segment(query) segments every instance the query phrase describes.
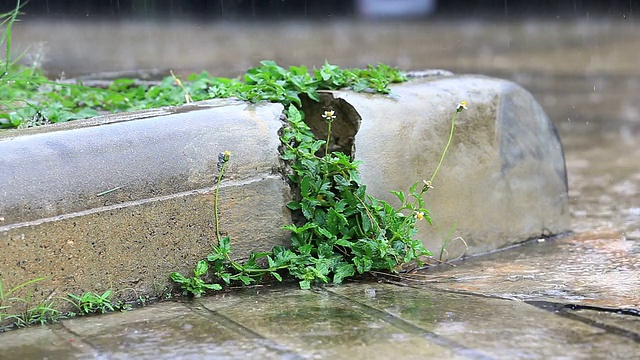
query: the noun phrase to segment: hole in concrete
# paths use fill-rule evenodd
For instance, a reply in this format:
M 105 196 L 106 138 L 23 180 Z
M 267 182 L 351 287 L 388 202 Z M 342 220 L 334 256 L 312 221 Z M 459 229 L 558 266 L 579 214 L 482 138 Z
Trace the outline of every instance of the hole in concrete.
M 305 115 L 304 121 L 311 129 L 317 139 L 327 139 L 328 124 L 322 116 L 325 111 L 334 110 L 336 118 L 332 124 L 331 137 L 329 145 L 331 151 L 337 151 L 342 152 L 353 159 L 355 152 L 355 136 L 358 131 L 360 126 L 361 118 L 353 106 L 343 99 L 334 97 L 333 93 L 329 92 L 319 92 L 319 103 L 305 96 L 301 96 L 302 104 L 302 109 Z M 324 155 L 324 146 L 323 148 L 320 155 Z

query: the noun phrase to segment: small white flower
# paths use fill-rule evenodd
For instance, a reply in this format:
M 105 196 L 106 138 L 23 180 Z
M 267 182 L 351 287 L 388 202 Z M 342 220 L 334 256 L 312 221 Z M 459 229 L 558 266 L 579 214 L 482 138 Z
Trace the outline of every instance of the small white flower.
M 459 112 L 463 111 L 464 110 L 468 110 L 467 103 L 466 101 L 461 101 L 457 106 L 456 111 Z
M 424 213 L 422 212 L 416 212 L 414 216 L 416 220 L 420 220 L 424 219 Z
M 326 121 L 332 121 L 336 119 L 335 112 L 334 110 L 328 110 L 326 111 L 323 112 L 322 116 Z

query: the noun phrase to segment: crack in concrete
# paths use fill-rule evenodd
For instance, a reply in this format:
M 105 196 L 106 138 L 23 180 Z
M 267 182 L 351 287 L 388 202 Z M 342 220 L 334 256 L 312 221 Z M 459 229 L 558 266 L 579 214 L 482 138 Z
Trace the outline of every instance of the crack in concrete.
M 326 111 L 334 111 L 336 118 L 332 124 L 330 137 L 329 150 L 332 152 L 341 152 L 353 159 L 355 156 L 355 137 L 360 128 L 362 119 L 355 107 L 344 99 L 335 96 L 334 92 L 326 91 L 319 91 L 319 101 L 312 100 L 305 95 L 301 96 L 303 106 L 302 107 L 305 112 L 304 122 L 308 125 L 317 139 L 326 140 L 327 136 L 328 125 L 321 115 Z M 324 146 L 320 151 L 320 156 L 324 155 Z

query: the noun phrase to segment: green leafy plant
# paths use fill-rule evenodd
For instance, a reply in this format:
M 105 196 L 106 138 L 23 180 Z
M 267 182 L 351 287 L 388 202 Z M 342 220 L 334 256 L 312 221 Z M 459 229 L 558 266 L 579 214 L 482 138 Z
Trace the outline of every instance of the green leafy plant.
M 12 60 L 11 52 L 13 24 L 18 20 L 22 3 L 18 0 L 14 10 L 0 15 L 0 27 L 3 31 L 0 37 L 0 45 L 4 45 L 5 51 L 4 59 L 0 59 L 0 66 L 4 70 L 0 74 L 0 128 L 26 127 L 93 117 L 104 113 L 180 105 L 189 102 L 217 98 L 235 97 L 255 103 L 261 101 L 279 102 L 286 106 L 292 103 L 301 106 L 300 95 L 304 94 L 314 100 L 319 100 L 317 91 L 348 88 L 358 92 L 368 91 L 386 94 L 391 92 L 388 87 L 390 83 L 407 81 L 406 75 L 397 69 L 381 64 L 360 69 L 344 69 L 326 62 L 321 68 L 310 71 L 306 66 L 291 66 L 287 69 L 280 67 L 276 62 L 269 60 L 262 61 L 259 66 L 248 70 L 243 77 L 236 79 L 210 76 L 207 72 L 189 75 L 185 84 L 172 73 L 156 84 L 151 86 L 137 84 L 135 80 L 124 78 L 115 80 L 106 88 L 84 86 L 81 82 L 51 81 L 45 77 L 37 62 L 28 67 L 17 63 L 25 53 Z
M 18 0 L 14 10 L 0 15 L 0 26 L 3 30 L 0 39 L 0 45 L 4 45 L 5 51 L 4 59 L 0 59 L 0 66 L 3 70 L 0 74 L 0 128 L 9 128 L 24 125 L 39 125 L 52 122 L 58 122 L 95 116 L 99 113 L 90 105 L 96 105 L 102 100 L 87 101 L 101 90 L 88 91 L 76 85 L 61 84 L 49 81 L 35 63 L 32 67 L 17 64 L 26 52 L 12 59 L 11 47 L 12 43 L 12 26 L 18 19 L 22 5 Z M 87 103 L 91 106 L 78 106 Z
M 13 326 L 24 327 L 31 325 L 42 325 L 57 322 L 62 316 L 59 310 L 55 309 L 53 301 L 44 301 L 36 306 L 28 309 L 17 315 L 13 315 L 11 318 L 13 321 Z
M 41 325 L 57 322 L 61 319 L 100 312 L 103 313 L 118 310 L 130 310 L 133 306 L 122 301 L 112 302 L 112 290 L 105 291 L 102 295 L 91 292 L 80 295 L 69 294 L 65 297 L 56 297 L 52 299 L 46 299 L 31 307 L 32 301 L 32 295 L 29 291 L 25 297 L 16 296 L 24 291 L 30 286 L 46 279 L 42 277 L 27 281 L 10 289 L 6 290 L 0 277 L 0 332 L 8 330 L 14 327 L 22 327 L 37 324 Z M 72 305 L 77 311 L 62 312 L 57 308 L 55 300 L 62 300 Z M 137 303 L 142 307 L 150 301 L 149 297 L 140 296 Z M 120 291 L 131 290 L 135 295 L 135 290 L 128 288 Z
M 119 308 L 119 307 L 111 303 L 111 297 L 112 293 L 111 290 L 106 290 L 102 295 L 91 292 L 87 292 L 80 296 L 73 294 L 68 294 L 68 298 L 63 298 L 76 308 L 80 314 L 84 315 L 98 312 L 103 313 L 114 311 Z
M 300 197 L 287 205 L 291 210 L 301 213 L 303 221 L 283 227 L 291 232 L 292 248 L 276 246 L 271 251 L 251 254 L 248 261 L 241 263 L 231 260 L 230 237 L 220 237 L 217 208 L 218 194 L 226 165 L 230 158 L 229 152 L 219 154 L 219 172 L 215 194 L 214 214 L 216 226 L 217 243 L 205 260 L 198 261 L 193 277 L 188 278 L 174 271 L 170 277 L 180 285 L 184 293 L 200 296 L 208 290 L 221 290 L 224 284 L 240 283 L 247 285 L 257 282 L 267 274 L 282 282 L 281 271 L 299 280 L 300 288 L 307 289 L 314 283 L 341 283 L 345 278 L 375 270 L 379 271 L 396 272 L 402 264 L 415 261 L 421 264 L 421 257 L 432 255 L 415 236 L 417 232 L 416 223 L 422 220 L 432 223 L 423 198 L 429 189 L 443 161 L 452 139 L 455 120 L 458 114 L 466 108 L 466 102 L 461 102 L 452 116 L 452 128 L 446 147 L 430 180 L 414 183 L 407 193 L 400 191 L 391 191 L 399 200 L 401 206 L 395 207 L 366 193 L 366 186 L 361 182 L 358 170 L 360 163 L 339 152 L 330 152 L 328 144 L 331 134 L 332 123 L 336 119 L 334 111 L 326 111 L 322 116 L 327 122 L 327 140 L 317 140 L 303 119 L 303 114 L 291 103 L 286 112 L 288 124 L 280 138 L 285 147 L 281 157 L 289 163 L 293 172 L 289 179 L 300 189 Z
M 392 271 L 400 264 L 417 259 L 421 256 L 430 255 L 419 240 L 413 239 L 416 233 L 415 222 L 420 219 L 429 219 L 422 197 L 429 187 L 425 186 L 418 189 L 418 182 L 409 189 L 409 197 L 399 191 L 394 192 L 403 205 L 395 209 L 388 203 L 367 194 L 365 185 L 361 183 L 358 171 L 359 163 L 340 152 L 329 152 L 326 141 L 301 141 L 297 139 L 310 139 L 313 135 L 296 107 L 289 107 L 288 114 L 290 128 L 284 134 L 282 140 L 287 146 L 282 157 L 290 162 L 294 174 L 289 178 L 299 186 L 301 199 L 290 203 L 288 207 L 292 210 L 301 211 L 306 222 L 300 226 L 295 224 L 284 227 L 292 232 L 292 241 L 294 252 L 305 260 L 292 270 L 292 275 L 300 279 L 300 286 L 307 289 L 313 281 L 328 282 L 331 274 L 333 283 L 340 283 L 346 277 L 374 270 Z M 324 113 L 329 129 L 334 118 L 332 111 Z M 315 154 L 325 144 L 325 155 L 321 157 Z M 402 210 L 408 210 L 409 214 L 405 215 Z
M 34 307 L 27 307 L 31 300 L 31 293 L 28 293 L 26 297 L 18 297 L 18 293 L 32 285 L 41 281 L 45 280 L 45 278 L 38 278 L 30 280 L 9 289 L 5 289 L 2 279 L 0 277 L 0 330 L 13 326 L 23 327 L 33 324 L 42 324 L 48 322 L 57 321 L 60 315 L 59 311 L 54 308 L 52 301 L 43 301 Z
M 214 215 L 217 244 L 212 246 L 212 251 L 207 255 L 206 260 L 199 261 L 195 266 L 192 277 L 186 277 L 178 272 L 171 273 L 170 278 L 181 286 L 182 291 L 198 298 L 208 290 L 222 290 L 222 283 L 230 284 L 234 281 L 248 285 L 260 280 L 266 274 L 270 274 L 275 278 L 281 281 L 281 276 L 276 272 L 286 267 L 282 264 L 275 264 L 270 252 L 252 253 L 247 261 L 239 262 L 232 260 L 231 253 L 230 236 L 221 237 L 219 229 L 218 198 L 221 182 L 231 156 L 230 152 L 226 151 L 219 154 L 218 166 L 219 170 L 214 198 Z M 219 282 L 207 283 L 205 278 L 210 272 Z M 269 266 L 265 268 L 261 267 L 257 262 L 263 258 L 267 258 Z

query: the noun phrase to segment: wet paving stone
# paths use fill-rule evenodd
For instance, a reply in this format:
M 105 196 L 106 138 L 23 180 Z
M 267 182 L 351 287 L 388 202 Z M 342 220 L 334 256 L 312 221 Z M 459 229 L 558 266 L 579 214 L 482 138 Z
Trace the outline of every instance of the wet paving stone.
M 387 359 L 391 358 L 414 359 L 436 358 L 445 359 L 466 358 L 459 349 L 448 348 L 446 343 L 438 342 L 424 336 L 423 331 L 409 331 L 395 326 L 376 314 L 360 311 L 358 303 L 346 302 L 327 292 L 309 291 L 292 288 L 269 290 L 247 290 L 235 293 L 231 296 L 215 296 L 198 301 L 219 316 L 223 316 L 268 338 L 288 346 L 308 358 L 339 359 Z
M 631 316 L 623 314 L 590 310 L 580 310 L 575 312 L 576 316 L 582 319 L 586 322 L 590 322 L 596 326 L 601 326 L 610 330 L 611 331 L 617 331 L 624 335 L 634 339 L 638 342 L 640 342 L 640 316 Z
M 639 317 L 609 312 L 567 308 L 564 304 L 542 301 L 528 302 L 439 289 L 431 285 L 400 285 L 383 282 L 357 282 L 334 286 L 319 287 L 312 290 L 301 290 L 292 284 L 272 287 L 257 287 L 219 293 L 213 296 L 182 302 L 166 302 L 127 312 L 70 319 L 54 325 L 11 331 L 0 335 L 0 359 L 248 359 L 438 359 L 636 359 L 640 352 Z
M 38 327 L 16 330 L 0 334 L 0 359 L 66 359 L 93 358 L 96 354 L 95 350 L 89 346 L 72 338 L 61 335 L 61 324 L 49 325 L 51 326 Z
M 261 339 L 250 338 L 199 314 L 191 308 L 175 302 L 168 302 L 129 312 L 69 320 L 62 324 L 76 340 L 90 345 L 95 351 L 97 357 L 107 359 L 150 359 L 160 357 L 170 359 L 182 358 L 186 359 L 205 358 L 242 359 L 250 358 L 271 359 L 282 359 L 291 358 L 289 352 Z
M 554 313 L 531 306 L 523 302 L 432 290 L 424 287 L 419 288 L 405 287 L 381 283 L 368 285 L 356 284 L 332 287 L 329 291 L 351 301 L 357 302 L 363 307 L 372 308 L 395 317 L 395 321 L 407 322 L 451 343 L 458 344 L 477 354 L 486 354 L 487 358 L 502 359 L 524 358 L 529 359 L 567 358 L 582 359 L 635 358 L 640 351 L 640 343 L 632 338 L 615 334 L 579 321 L 559 316 Z
M 427 284 L 440 289 L 461 291 L 516 300 L 561 302 L 567 304 L 576 304 L 614 308 L 629 308 L 640 310 L 640 252 L 636 251 L 639 240 L 631 240 L 609 233 L 596 233 L 575 234 L 561 239 L 529 244 L 509 250 L 467 260 L 458 264 L 455 268 L 443 267 L 409 275 L 407 281 L 417 284 Z

